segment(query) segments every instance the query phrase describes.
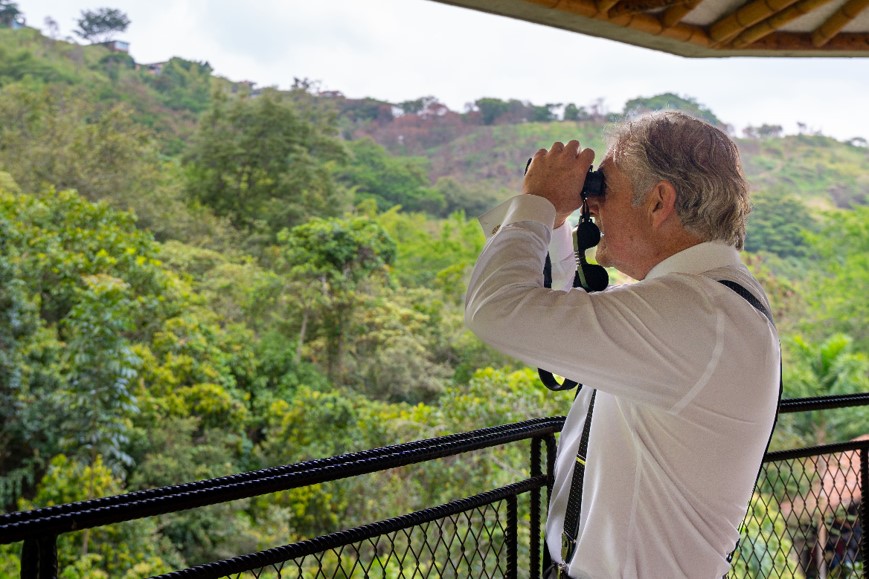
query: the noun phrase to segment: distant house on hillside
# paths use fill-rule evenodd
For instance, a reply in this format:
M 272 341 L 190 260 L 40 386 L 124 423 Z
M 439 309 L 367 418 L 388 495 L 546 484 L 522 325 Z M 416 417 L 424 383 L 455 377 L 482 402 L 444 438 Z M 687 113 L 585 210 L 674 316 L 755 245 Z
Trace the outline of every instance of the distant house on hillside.
M 242 80 L 232 84 L 232 92 L 236 93 L 240 91 L 253 95 L 256 91 L 255 87 L 256 83 L 253 81 L 246 80 Z
M 161 62 L 157 62 L 155 63 L 138 65 L 139 68 L 145 70 L 149 73 L 154 75 L 158 75 L 162 73 L 163 67 L 168 63 L 165 61 Z
M 105 47 L 114 52 L 129 53 L 129 42 L 118 40 L 112 40 L 104 42 L 98 43 L 100 45 Z
M 0 27 L 7 27 L 13 30 L 22 29 L 27 27 L 25 17 L 19 14 L 12 16 L 4 14 L 0 16 Z

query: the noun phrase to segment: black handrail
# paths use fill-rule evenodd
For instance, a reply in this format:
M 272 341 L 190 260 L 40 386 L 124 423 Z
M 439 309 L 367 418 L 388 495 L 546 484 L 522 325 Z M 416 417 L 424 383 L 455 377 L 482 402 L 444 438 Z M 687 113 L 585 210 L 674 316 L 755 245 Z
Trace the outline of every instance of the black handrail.
M 853 394 L 811 397 L 792 399 L 785 399 L 780 402 L 779 413 L 786 413 L 803 412 L 869 405 L 869 393 L 855 393 Z
M 56 576 L 56 538 L 60 534 L 245 498 L 362 475 L 528 439 L 532 440 L 532 476 L 518 485 L 536 495 L 531 504 L 532 526 L 539 525 L 539 489 L 550 484 L 554 458 L 554 436 L 563 428 L 564 416 L 538 419 L 412 442 L 238 474 L 28 511 L 0 515 L 0 545 L 23 541 L 21 576 Z M 852 450 L 860 451 L 860 472 L 864 494 L 869 487 L 869 441 L 851 442 L 767 453 L 763 461 L 768 462 Z M 782 400 L 780 413 L 802 412 L 869 405 L 869 393 Z M 401 526 L 415 517 L 435 515 L 448 506 L 442 505 L 386 521 L 360 527 L 362 533 L 383 529 L 383 522 Z M 546 474 L 539 469 L 541 441 L 547 443 Z M 861 521 L 869 519 L 869 507 L 864 499 L 861 508 Z M 869 535 L 864 534 L 861 548 L 865 558 L 869 550 Z M 539 553 L 531 552 L 531 568 L 539 568 Z M 329 535 L 315 541 L 296 544 L 294 550 L 333 536 Z M 534 544 L 539 544 L 539 529 L 532 529 Z M 544 549 L 545 566 L 549 553 Z M 869 565 L 863 576 L 869 578 Z M 480 496 L 502 491 L 497 489 Z M 515 512 L 515 502 L 511 502 L 511 509 Z
M 47 535 L 53 535 L 231 501 L 356 476 L 495 446 L 530 438 L 546 436 L 560 431 L 564 417 L 532 419 L 528 421 L 358 452 L 206 480 L 21 512 L 15 512 L 0 516 L 0 545 Z

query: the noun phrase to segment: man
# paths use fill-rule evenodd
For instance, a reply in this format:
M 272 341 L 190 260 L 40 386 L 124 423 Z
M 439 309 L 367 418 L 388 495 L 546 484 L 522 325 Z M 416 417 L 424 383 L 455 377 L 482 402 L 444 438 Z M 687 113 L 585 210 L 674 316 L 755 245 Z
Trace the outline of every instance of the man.
M 558 575 L 574 578 L 719 578 L 725 574 L 773 427 L 780 389 L 780 356 L 776 329 L 762 311 L 720 280 L 736 282 L 769 311 L 764 291 L 739 260 L 750 203 L 735 144 L 718 129 L 677 111 L 644 116 L 617 129 L 600 168 L 605 176 L 605 195 L 588 199 L 588 208 L 603 233 L 596 254 L 599 264 L 613 267 L 639 281 L 594 293 L 569 289 L 575 267 L 567 217 L 581 205 L 580 192 L 595 153 L 573 141 L 537 151 L 527 171 L 521 194 L 480 218 L 489 238 L 473 272 L 466 298 L 466 323 L 484 341 L 521 361 L 584 384 L 568 413 L 560 440 L 545 540 Z M 562 535 L 574 464 L 585 462 L 577 538 L 562 555 Z M 596 395 L 584 462 L 577 455 L 593 391 Z M 552 289 L 544 288 L 541 275 L 548 250 L 552 263 Z

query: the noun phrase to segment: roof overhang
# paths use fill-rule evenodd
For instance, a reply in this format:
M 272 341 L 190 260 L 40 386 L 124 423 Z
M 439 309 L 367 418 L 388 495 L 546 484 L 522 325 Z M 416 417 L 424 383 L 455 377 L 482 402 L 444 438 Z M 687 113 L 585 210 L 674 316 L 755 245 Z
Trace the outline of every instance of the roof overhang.
M 764 57 L 869 57 L 869 0 L 434 0 L 443 3 L 500 15 L 687 57 L 759 56 Z

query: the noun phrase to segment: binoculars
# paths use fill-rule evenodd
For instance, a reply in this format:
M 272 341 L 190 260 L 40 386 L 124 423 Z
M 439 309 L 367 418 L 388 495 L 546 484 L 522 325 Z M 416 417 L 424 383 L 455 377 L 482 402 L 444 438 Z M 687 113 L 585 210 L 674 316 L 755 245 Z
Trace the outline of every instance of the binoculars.
M 603 172 L 599 170 L 594 170 L 590 167 L 587 174 L 580 194 L 582 199 L 584 200 L 588 197 L 603 196 L 605 192 L 605 178 Z M 526 173 L 533 159 L 529 158 L 524 169 Z
M 581 193 L 582 198 L 585 199 L 588 197 L 603 196 L 605 192 L 605 179 L 602 171 L 589 168 Z

